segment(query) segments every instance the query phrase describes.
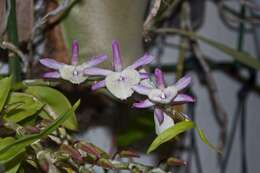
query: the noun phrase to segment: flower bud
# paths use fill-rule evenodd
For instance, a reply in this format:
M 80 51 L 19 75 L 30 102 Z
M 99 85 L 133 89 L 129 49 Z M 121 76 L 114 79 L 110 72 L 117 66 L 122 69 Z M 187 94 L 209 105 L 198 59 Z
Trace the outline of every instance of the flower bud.
M 171 166 L 184 166 L 188 163 L 184 160 L 181 160 L 173 157 L 171 157 L 167 159 L 167 164 Z

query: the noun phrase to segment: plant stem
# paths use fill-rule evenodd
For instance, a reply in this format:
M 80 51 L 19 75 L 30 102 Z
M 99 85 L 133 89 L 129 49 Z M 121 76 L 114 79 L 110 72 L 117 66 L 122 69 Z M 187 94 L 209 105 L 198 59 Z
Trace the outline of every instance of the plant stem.
M 8 33 L 8 37 L 11 43 L 15 45 L 16 46 L 18 46 L 18 36 L 17 27 L 16 10 L 16 0 L 10 0 L 11 2 L 11 9 L 10 14 L 8 20 L 8 27 L 7 25 Z M 9 59 L 9 74 L 13 76 L 13 82 L 17 82 L 21 81 L 21 68 L 20 59 L 14 54 L 10 54 Z

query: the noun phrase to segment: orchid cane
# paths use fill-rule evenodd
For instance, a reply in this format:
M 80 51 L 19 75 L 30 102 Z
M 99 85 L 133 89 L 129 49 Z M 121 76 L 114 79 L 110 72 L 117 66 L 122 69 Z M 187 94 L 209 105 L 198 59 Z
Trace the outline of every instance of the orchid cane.
M 50 78 L 61 78 L 65 80 L 69 81 L 74 84 L 79 84 L 85 81 L 88 77 L 89 76 L 84 73 L 84 71 L 90 68 L 92 68 L 107 59 L 107 55 L 102 55 L 91 59 L 90 61 L 82 63 L 83 64 L 78 64 L 78 56 L 79 48 L 78 44 L 76 40 L 74 40 L 72 44 L 71 64 L 67 64 L 60 62 L 57 61 L 53 59 L 45 58 L 40 60 L 40 63 L 45 66 L 49 68 L 53 69 L 56 71 L 44 73 L 43 77 Z
M 147 54 L 146 54 L 137 60 L 131 65 L 123 69 L 122 58 L 121 56 L 118 42 L 114 40 L 112 43 L 112 51 L 113 55 L 112 70 L 97 68 L 96 67 L 85 69 L 84 72 L 85 74 L 90 75 L 104 76 L 106 78 L 96 83 L 92 86 L 92 90 L 96 90 L 100 88 L 105 87 L 116 97 L 122 100 L 126 99 L 132 95 L 134 91 L 132 87 L 139 84 L 142 79 L 147 78 L 147 73 L 142 73 L 137 70 L 139 68 L 152 62 L 153 58 L 153 57 Z
M 191 78 L 190 76 L 186 76 L 177 81 L 178 82 L 173 85 L 167 86 L 166 87 L 164 77 L 162 71 L 158 68 L 156 68 L 154 74 L 155 72 L 155 77 L 156 83 L 155 85 L 149 81 L 145 83 L 145 81 L 141 84 L 134 86 L 133 89 L 136 92 L 140 94 L 148 96 L 146 100 L 136 103 L 133 104 L 134 107 L 139 108 L 144 108 L 153 107 L 154 109 L 154 119 L 155 123 L 156 133 L 159 134 L 168 128 L 174 125 L 174 123 L 173 119 L 169 116 L 167 114 L 165 110 L 166 107 L 189 102 L 194 102 L 194 99 L 190 96 L 185 94 L 181 94 L 180 91 L 181 91 L 188 86 L 191 82 Z M 184 114 L 182 114 L 186 118 L 188 117 Z

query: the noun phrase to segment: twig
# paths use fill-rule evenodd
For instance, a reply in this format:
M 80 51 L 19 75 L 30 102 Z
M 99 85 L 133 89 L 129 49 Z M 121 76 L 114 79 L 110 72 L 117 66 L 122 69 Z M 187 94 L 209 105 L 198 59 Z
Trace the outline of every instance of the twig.
M 154 20 L 154 18 L 157 14 L 160 8 L 161 4 L 161 1 L 163 0 L 154 0 L 154 3 L 152 8 L 146 19 L 144 23 L 144 34 L 146 34 L 153 24 Z
M 22 51 L 13 44 L 9 42 L 5 41 L 3 41 L 0 45 L 1 48 L 3 49 L 7 49 L 13 52 L 18 55 L 21 59 L 24 65 L 24 70 L 26 71 L 28 67 L 27 55 L 26 57 L 25 53 L 24 55 Z
M 192 38 L 191 39 L 191 47 L 195 56 L 200 64 L 205 75 L 209 94 L 212 105 L 214 112 L 213 112 L 215 116 L 217 122 L 221 130 L 220 131 L 220 139 L 221 143 L 220 144 L 220 148 L 223 148 L 225 144 L 227 127 L 227 117 L 228 117 L 226 112 L 222 106 L 218 98 L 218 92 L 216 83 L 212 74 L 209 66 L 204 58 L 204 56 L 202 52 L 199 47 L 198 41 Z M 192 31 L 191 25 L 188 25 L 191 21 L 190 4 L 187 2 L 183 2 L 187 5 L 184 6 L 184 10 L 186 11 L 187 20 L 189 20 L 189 22 L 187 22 L 187 29 L 190 31 Z
M 34 26 L 32 30 L 32 37 L 34 37 L 34 35 L 38 28 L 42 27 L 48 20 L 49 17 L 55 16 L 66 10 L 69 5 L 70 0 L 64 0 L 57 8 L 52 11 L 51 11 L 48 13 L 42 18 L 37 21 Z
M 225 144 L 226 136 L 227 125 L 228 117 L 226 112 L 222 106 L 218 98 L 218 91 L 216 85 L 216 83 L 211 73 L 211 71 L 207 63 L 203 57 L 205 57 L 204 56 L 196 43 L 193 44 L 193 49 L 196 56 L 196 57 L 201 65 L 202 68 L 205 74 L 207 86 L 208 86 L 209 95 L 211 100 L 216 120 L 218 124 L 221 129 L 220 134 L 221 142 L 220 147 L 223 148 Z
M 179 4 L 180 3 L 185 0 L 174 0 L 170 5 L 166 11 L 165 9 L 165 13 L 164 11 L 162 15 L 161 14 L 159 21 L 160 19 L 160 21 L 165 19 L 169 17 L 173 12 L 175 9 Z

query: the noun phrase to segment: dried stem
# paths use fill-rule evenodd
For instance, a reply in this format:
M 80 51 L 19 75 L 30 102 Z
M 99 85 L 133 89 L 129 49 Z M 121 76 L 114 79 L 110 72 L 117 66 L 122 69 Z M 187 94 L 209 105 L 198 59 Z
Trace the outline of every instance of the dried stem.
M 146 19 L 144 23 L 144 34 L 146 34 L 149 29 L 150 29 L 153 24 L 154 20 L 154 18 L 157 14 L 161 5 L 162 0 L 155 0 L 152 8 Z
M 48 20 L 49 17 L 56 16 L 65 11 L 69 5 L 70 0 L 64 0 L 57 8 L 52 11 L 51 11 L 48 13 L 42 18 L 37 21 L 34 26 L 32 30 L 32 37 L 33 39 L 34 35 L 38 28 L 42 27 Z
M 228 116 L 226 112 L 222 106 L 218 98 L 218 92 L 215 80 L 214 79 L 208 64 L 207 63 L 204 58 L 204 56 L 199 48 L 197 43 L 193 43 L 193 50 L 204 72 L 206 78 L 206 82 L 208 87 L 209 94 L 212 105 L 215 115 L 216 120 L 221 130 L 220 132 L 220 136 L 221 142 L 220 147 L 223 148 L 225 144 L 227 127 Z
M 218 124 L 221 130 L 220 131 L 220 148 L 223 149 L 226 139 L 227 125 L 228 117 L 226 112 L 222 106 L 218 97 L 218 92 L 216 82 L 212 74 L 209 66 L 205 59 L 205 57 L 199 47 L 199 42 L 198 44 L 197 40 L 191 39 L 191 42 L 192 50 L 196 57 L 204 72 L 208 89 L 209 97 L 210 95 L 211 104 L 213 108 L 215 117 Z M 187 27 L 188 31 L 192 32 L 191 21 L 190 5 L 188 2 L 184 2 L 185 6 L 184 7 L 185 12 L 186 10 L 187 22 Z
M 1 48 L 3 49 L 7 49 L 18 55 L 21 59 L 24 65 L 24 69 L 25 71 L 28 67 L 28 63 L 27 56 L 17 47 L 13 44 L 9 42 L 5 41 L 3 41 L 0 45 Z

